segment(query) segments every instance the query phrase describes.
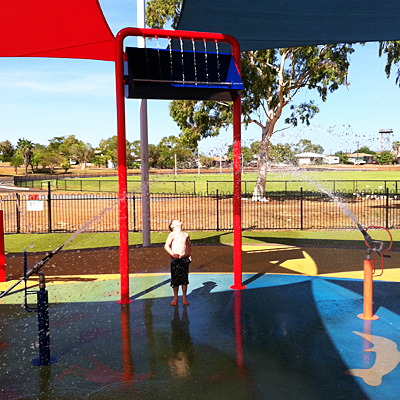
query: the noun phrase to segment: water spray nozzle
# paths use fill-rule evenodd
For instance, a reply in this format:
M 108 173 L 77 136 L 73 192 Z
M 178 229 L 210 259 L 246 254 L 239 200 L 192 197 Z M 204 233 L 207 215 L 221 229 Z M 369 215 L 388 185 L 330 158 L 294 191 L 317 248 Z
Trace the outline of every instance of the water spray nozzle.
M 363 227 L 358 223 L 357 222 L 357 226 L 360 231 L 363 235 L 365 240 L 370 247 L 373 247 L 373 241 L 371 237 Z
M 63 244 L 58 247 L 45 256 L 42 260 L 38 261 L 35 265 L 28 270 L 26 274 L 26 279 L 27 279 L 32 275 L 35 273 L 36 274 L 38 274 L 40 270 L 46 262 L 54 256 L 64 245 L 65 244 Z
M 363 235 L 368 247 L 370 247 L 373 253 L 374 252 L 378 254 L 378 255 L 382 257 L 381 253 L 384 247 L 384 242 L 379 240 L 373 240 L 371 237 L 363 227 L 358 223 L 357 222 L 357 226 L 360 231 Z
M 15 283 L 9 288 L 6 291 L 0 292 L 0 298 L 4 297 L 5 296 L 13 289 L 23 281 L 26 280 L 35 273 L 36 274 L 38 274 L 40 270 L 47 261 L 55 255 L 58 251 L 62 249 L 65 244 L 66 243 L 64 243 L 46 255 L 43 259 L 39 261 L 32 267 L 28 270 L 20 280 Z

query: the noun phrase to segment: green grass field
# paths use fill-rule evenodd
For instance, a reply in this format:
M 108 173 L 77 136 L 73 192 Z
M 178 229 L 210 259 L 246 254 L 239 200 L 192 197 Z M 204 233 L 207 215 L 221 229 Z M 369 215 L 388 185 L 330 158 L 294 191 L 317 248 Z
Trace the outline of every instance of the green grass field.
M 339 231 L 245 231 L 241 235 L 243 244 L 250 244 L 277 243 L 297 246 L 306 245 L 324 246 L 337 248 L 364 247 L 363 235 L 357 230 L 341 230 Z M 67 241 L 71 234 L 61 233 L 54 233 L 50 234 L 14 234 L 5 236 L 5 246 L 6 254 L 13 253 L 22 253 L 25 248 L 27 252 L 41 252 L 50 251 Z M 73 250 L 82 249 L 115 247 L 119 246 L 119 233 L 81 233 L 65 246 L 64 250 Z M 233 232 L 189 232 L 193 244 L 233 244 Z M 151 245 L 162 245 L 166 240 L 168 233 L 151 233 Z M 142 245 L 142 233 L 136 233 L 130 232 L 129 237 L 129 245 Z M 388 236 L 385 231 L 374 231 L 370 234 L 374 239 L 388 241 Z M 391 231 L 394 243 L 393 247 L 395 250 L 400 239 L 400 231 Z
M 396 182 L 399 178 L 399 173 L 395 171 L 337 171 L 289 172 L 281 171 L 281 172 L 268 173 L 266 191 L 297 191 L 301 189 L 308 191 L 317 191 L 321 188 L 333 191 L 376 190 L 385 190 L 385 186 L 391 190 L 397 190 Z M 196 193 L 227 192 L 233 192 L 232 174 L 205 174 L 184 174 L 178 175 L 169 174 L 161 175 L 150 175 L 150 193 Z M 118 192 L 118 181 L 116 177 L 105 177 L 99 178 L 92 178 L 59 180 L 50 181 L 53 189 L 72 191 L 99 192 Z M 254 189 L 257 173 L 243 173 L 242 178 L 242 192 L 252 192 Z M 139 176 L 128 176 L 128 192 L 140 192 L 141 184 Z M 33 184 L 39 188 L 47 188 L 47 181 L 37 181 Z

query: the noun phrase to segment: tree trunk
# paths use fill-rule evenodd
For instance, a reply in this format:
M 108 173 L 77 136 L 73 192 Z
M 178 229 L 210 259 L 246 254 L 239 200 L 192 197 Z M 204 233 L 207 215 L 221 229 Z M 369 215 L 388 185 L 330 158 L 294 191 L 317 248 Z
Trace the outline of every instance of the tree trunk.
M 262 138 L 258 163 L 257 180 L 254 190 L 253 194 L 252 201 L 267 201 L 265 198 L 266 178 L 268 165 L 269 152 L 269 148 L 270 144 L 269 141 L 268 128 L 263 126 Z

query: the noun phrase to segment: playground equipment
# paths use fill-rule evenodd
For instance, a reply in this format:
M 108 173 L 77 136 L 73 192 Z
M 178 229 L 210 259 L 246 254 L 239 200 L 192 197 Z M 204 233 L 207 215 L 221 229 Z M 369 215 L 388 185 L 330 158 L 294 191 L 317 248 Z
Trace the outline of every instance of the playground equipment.
M 194 40 L 192 40 L 194 51 L 172 50 L 171 40 L 168 49 L 135 48 L 126 48 L 128 67 L 128 84 L 124 95 L 129 98 L 198 100 L 219 101 L 234 101 L 244 88 L 238 71 L 231 54 L 207 51 L 206 41 L 204 39 L 204 51 L 196 51 Z
M 39 347 L 39 357 L 33 360 L 32 364 L 36 366 L 47 366 L 52 364 L 56 362 L 58 359 L 50 355 L 50 342 L 49 319 L 48 294 L 45 284 L 45 276 L 42 270 L 38 273 L 39 277 L 39 291 L 37 291 L 37 309 L 36 309 L 38 316 L 38 325 Z
M 39 261 L 26 272 L 26 274 L 24 271 L 24 276 L 5 291 L 0 293 L 0 298 L 1 298 L 8 294 L 13 289 L 17 286 L 24 281 L 26 282 L 28 278 L 34 274 L 38 274 L 39 272 L 46 262 L 50 260 L 54 255 L 58 253 L 58 251 L 62 249 L 65 244 L 66 243 L 64 243 L 46 255 L 43 259 Z
M 358 229 L 360 230 L 364 237 L 365 242 L 367 246 L 366 254 L 366 258 L 364 261 L 364 286 L 363 291 L 364 295 L 363 304 L 363 313 L 358 315 L 359 318 L 365 320 L 376 320 L 380 317 L 373 315 L 373 277 L 376 271 L 375 265 L 380 263 L 381 269 L 381 273 L 375 276 L 381 276 L 383 273 L 383 258 L 390 258 L 391 255 L 383 254 L 391 249 L 392 245 L 392 238 L 391 234 L 387 228 L 375 226 L 370 226 L 365 229 L 359 224 L 357 224 Z M 390 240 L 390 245 L 384 250 L 385 242 L 378 240 L 373 240 L 367 232 L 370 228 L 384 230 L 388 233 Z M 380 258 L 379 260 L 375 259 L 377 254 Z
M 46 262 L 56 254 L 64 245 L 64 243 L 47 255 L 27 271 L 27 255 L 25 250 L 24 253 L 24 272 L 23 277 L 8 289 L 0 294 L 0 298 L 11 292 L 11 290 L 24 281 L 25 285 L 24 294 L 24 301 L 23 306 L 27 312 L 37 312 L 38 316 L 38 327 L 39 349 L 39 357 L 33 360 L 32 364 L 36 366 L 47 366 L 54 363 L 58 360 L 50 355 L 50 343 L 49 320 L 48 292 L 46 289 L 44 272 L 40 270 Z M 35 273 L 39 275 L 39 291 L 36 291 L 37 296 L 37 308 L 29 307 L 27 298 L 29 294 L 34 294 L 35 291 L 27 291 L 27 279 Z
M 241 170 L 240 165 L 241 141 L 241 98 L 240 93 L 243 88 L 240 78 L 240 45 L 232 36 L 215 33 L 132 28 L 124 28 L 116 35 L 115 42 L 116 99 L 117 107 L 119 199 L 120 245 L 121 304 L 129 304 L 128 220 L 127 204 L 126 136 L 125 131 L 125 97 L 144 98 L 223 100 L 233 101 L 233 152 L 234 196 L 234 283 L 231 288 L 237 290 L 243 289 L 242 281 L 241 238 Z M 124 52 L 123 45 L 124 39 L 129 36 L 140 36 L 158 39 L 179 40 L 181 51 L 173 51 L 171 43 L 168 51 L 139 49 L 128 49 Z M 195 40 L 201 40 L 205 49 L 207 41 L 215 43 L 217 48 L 219 42 L 228 43 L 232 48 L 232 56 L 218 53 L 196 52 Z M 188 53 L 183 48 L 183 40 L 189 40 L 193 46 L 193 51 Z M 139 67 L 138 56 L 142 61 Z

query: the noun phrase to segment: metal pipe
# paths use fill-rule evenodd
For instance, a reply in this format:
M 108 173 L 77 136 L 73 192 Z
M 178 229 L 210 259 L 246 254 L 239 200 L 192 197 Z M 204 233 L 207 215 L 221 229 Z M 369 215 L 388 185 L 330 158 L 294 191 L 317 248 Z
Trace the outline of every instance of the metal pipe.
M 52 364 L 58 360 L 54 357 L 50 357 L 50 342 L 49 319 L 48 292 L 45 285 L 45 276 L 42 270 L 39 274 L 39 291 L 37 291 L 37 302 L 39 345 L 39 358 L 34 359 L 32 362 L 33 365 L 38 366 L 47 366 Z
M 366 258 L 364 262 L 364 272 L 363 303 L 363 314 L 359 314 L 358 317 L 365 320 L 376 320 L 380 317 L 373 315 L 373 269 L 371 259 L 371 248 L 367 248 L 367 254 Z

